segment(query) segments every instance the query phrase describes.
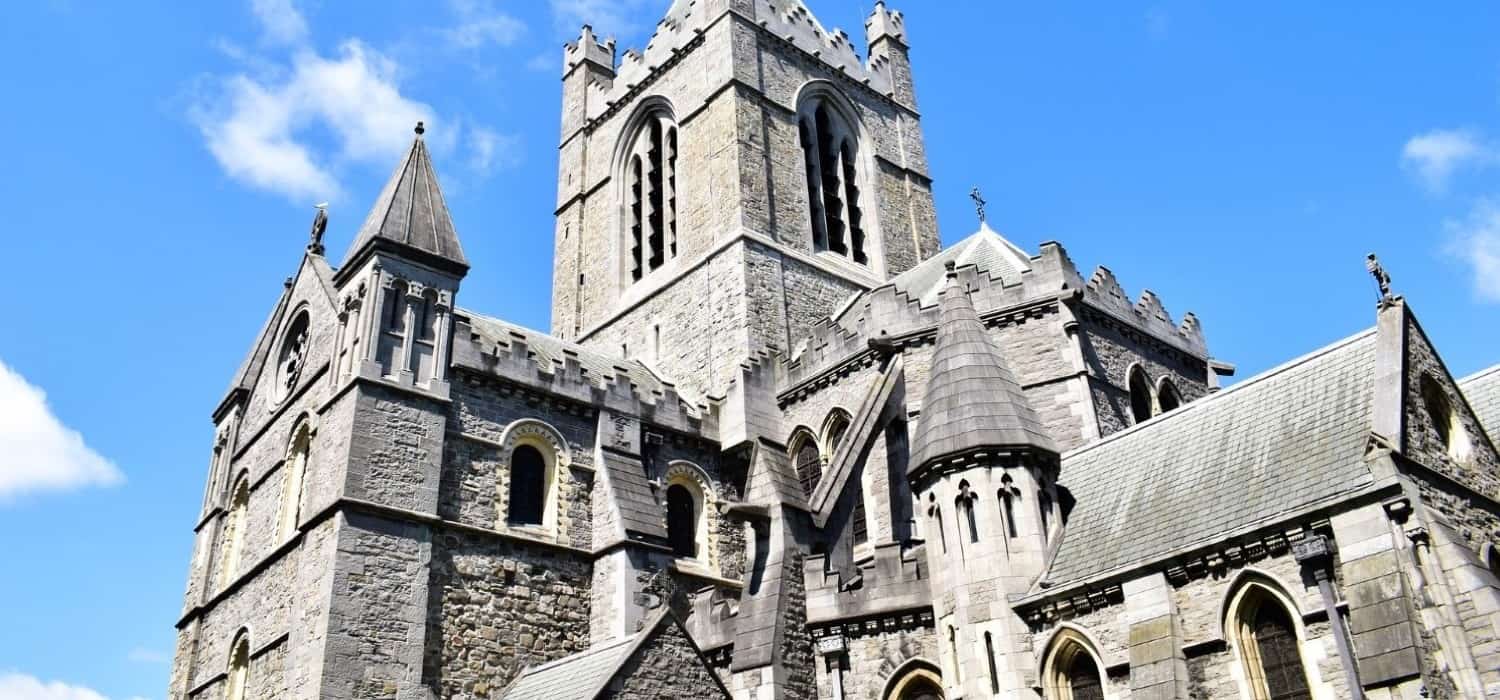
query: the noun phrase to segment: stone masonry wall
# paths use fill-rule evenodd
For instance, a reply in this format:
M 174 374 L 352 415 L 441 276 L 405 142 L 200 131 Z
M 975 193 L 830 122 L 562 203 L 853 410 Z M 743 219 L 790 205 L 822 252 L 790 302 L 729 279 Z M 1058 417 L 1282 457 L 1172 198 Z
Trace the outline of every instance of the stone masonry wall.
M 725 696 L 709 669 L 700 659 L 692 643 L 681 630 L 669 622 L 668 627 L 650 639 L 625 663 L 617 674 L 616 679 L 601 697 L 610 698 L 653 700 L 676 700 L 682 698 L 706 699 Z
M 1143 340 L 1133 332 L 1122 332 L 1117 321 L 1107 320 L 1096 313 L 1084 314 L 1080 332 L 1100 429 L 1104 436 L 1133 425 L 1128 385 L 1130 368 L 1139 363 L 1155 392 L 1161 378 L 1168 377 L 1178 390 L 1185 404 L 1207 395 L 1206 365 L 1175 350 L 1160 347 L 1153 341 Z
M 1407 318 L 1408 349 L 1405 406 L 1406 439 L 1403 451 L 1406 455 L 1475 491 L 1492 499 L 1500 497 L 1500 458 L 1486 439 L 1486 434 L 1476 418 L 1468 410 L 1463 394 L 1449 376 L 1439 357 L 1414 320 Z M 1470 442 L 1470 453 L 1465 461 L 1455 460 L 1448 452 L 1427 409 L 1421 391 L 1423 376 L 1429 376 L 1436 382 Z
M 844 667 L 844 698 L 848 700 L 884 700 L 884 693 L 894 674 L 904 665 L 913 660 L 923 660 L 937 666 L 940 653 L 936 633 L 931 627 L 915 627 L 904 629 L 882 630 L 877 632 L 846 638 L 847 649 L 842 663 Z M 819 699 L 832 700 L 832 679 L 826 664 L 819 661 L 817 665 Z
M 324 666 L 321 697 L 351 700 L 391 698 L 412 693 L 420 681 L 425 626 L 421 601 L 428 599 L 427 569 L 431 555 L 431 531 L 426 524 L 398 521 L 356 512 L 344 512 L 335 517 L 341 521 L 332 584 L 333 601 L 329 613 L 328 658 Z
M 423 684 L 434 690 L 439 698 L 492 698 L 524 668 L 584 650 L 589 644 L 590 569 L 587 557 L 548 547 L 465 531 L 441 530 L 435 537 L 428 604 Z

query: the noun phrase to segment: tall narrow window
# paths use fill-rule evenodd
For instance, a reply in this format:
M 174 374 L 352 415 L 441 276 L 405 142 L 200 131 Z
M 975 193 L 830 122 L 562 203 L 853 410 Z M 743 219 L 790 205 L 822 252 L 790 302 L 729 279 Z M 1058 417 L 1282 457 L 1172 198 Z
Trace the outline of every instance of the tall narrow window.
M 1014 486 L 1012 478 L 1008 474 L 1001 477 L 1001 486 L 998 496 L 1007 537 L 1015 539 L 1018 535 L 1018 531 L 1015 513 L 1017 503 L 1020 499 L 1019 490 Z
M 1461 421 L 1449 402 L 1446 394 L 1437 381 L 1429 374 L 1425 374 L 1420 378 L 1419 389 L 1423 405 L 1445 453 L 1452 459 L 1461 463 L 1467 462 L 1472 453 L 1472 445 Z
M 407 293 L 408 288 L 406 283 L 398 281 L 385 291 L 381 314 L 379 340 L 377 350 L 377 361 L 383 373 L 388 376 L 398 372 L 401 365 L 399 361 L 405 338 L 406 329 Z
M 834 105 L 827 95 L 811 97 L 799 111 L 798 134 L 803 153 L 813 244 L 815 251 L 825 251 L 846 257 L 860 264 L 868 264 L 865 224 L 863 220 L 858 130 Z
M 435 376 L 436 347 L 439 322 L 439 311 L 437 307 L 437 290 L 429 289 L 422 294 L 420 304 L 415 305 L 415 324 L 410 363 L 410 368 L 419 384 L 425 384 Z
M 984 635 L 989 674 L 989 678 L 991 686 L 991 693 L 996 694 L 1000 693 L 993 641 L 991 632 L 985 631 Z
M 309 315 L 305 310 L 296 315 L 283 337 L 277 360 L 277 382 L 272 394 L 279 401 L 289 396 L 296 387 L 300 379 L 310 343 L 309 330 Z
M 796 472 L 802 487 L 804 495 L 810 498 L 819 483 L 821 476 L 821 458 L 816 440 L 809 433 L 804 433 L 798 438 L 794 439 L 795 450 L 794 455 Z
M 1134 423 L 1144 422 L 1153 416 L 1153 398 L 1151 393 L 1150 384 L 1144 372 L 1138 366 L 1132 368 L 1129 375 L 1128 382 L 1131 412 Z
M 974 496 L 967 481 L 961 481 L 959 488 L 960 493 L 956 504 L 966 521 L 970 543 L 976 543 L 980 540 L 974 506 Z
M 1051 526 L 1051 519 L 1053 507 L 1053 501 L 1047 485 L 1043 482 L 1038 495 L 1038 504 L 1040 519 L 1042 541 L 1044 545 L 1048 542 Z
M 858 476 L 854 475 L 850 478 L 855 482 L 851 485 L 854 490 L 853 497 L 854 501 L 851 526 L 854 545 L 865 544 L 868 540 L 868 526 L 864 501 L 864 492 Z
M 698 517 L 696 500 L 692 492 L 682 484 L 671 484 L 667 490 L 667 519 L 669 544 L 674 554 L 681 557 L 694 557 L 698 555 L 696 526 Z
M 945 527 L 943 523 L 940 507 L 933 505 L 930 510 L 932 518 L 936 523 L 940 541 L 940 546 L 943 553 L 948 552 Z
M 225 519 L 219 561 L 219 588 L 226 586 L 238 575 L 247 518 L 249 495 L 249 475 L 241 475 L 231 492 L 229 509 Z
M 628 231 L 631 254 L 630 280 L 638 281 L 676 256 L 678 248 L 677 191 L 678 136 L 675 122 L 667 108 L 658 108 L 647 113 L 630 134 L 634 140 L 626 152 L 623 218 Z
M 956 683 L 962 684 L 962 665 L 959 650 L 956 628 L 951 625 L 948 628 L 948 640 L 954 668 L 954 678 Z
M 1044 696 L 1047 700 L 1104 700 L 1102 675 L 1091 646 L 1084 636 L 1076 631 L 1064 628 L 1050 645 L 1044 660 L 1043 684 Z
M 239 636 L 232 642 L 225 682 L 225 700 L 244 700 L 247 696 L 248 672 L 250 651 L 248 641 L 248 634 L 241 632 Z
M 1251 583 L 1244 586 L 1232 601 L 1230 609 L 1231 620 L 1225 627 L 1233 631 L 1233 641 L 1245 671 L 1245 679 L 1255 700 L 1310 700 L 1311 696 L 1300 648 L 1300 639 L 1292 617 L 1287 608 L 1268 586 L 1257 583 Z
M 510 482 L 508 508 L 508 523 L 515 525 L 542 525 L 546 502 L 546 460 L 539 450 L 529 445 L 520 445 L 512 452 L 510 467 Z
M 1072 693 L 1072 700 L 1104 700 L 1102 684 L 1098 668 L 1091 655 L 1084 653 L 1078 653 L 1067 669 L 1067 677 Z
M 304 489 L 305 475 L 310 452 L 311 430 L 305 419 L 295 427 L 284 464 L 283 492 L 278 529 L 278 539 L 283 540 L 294 534 L 300 521 L 302 496 Z

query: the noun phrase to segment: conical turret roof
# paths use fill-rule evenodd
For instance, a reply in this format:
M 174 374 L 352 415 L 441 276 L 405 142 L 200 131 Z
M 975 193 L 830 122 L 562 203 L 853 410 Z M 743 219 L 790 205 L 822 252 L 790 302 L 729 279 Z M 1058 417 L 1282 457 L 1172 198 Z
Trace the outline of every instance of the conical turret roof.
M 423 129 L 420 121 L 411 147 L 380 194 L 352 244 L 344 265 L 345 269 L 372 248 L 385 247 L 399 254 L 411 255 L 418 261 L 463 273 L 467 271 L 468 264 L 461 247 L 448 209 L 446 205 L 423 136 Z
M 921 471 L 935 461 L 980 449 L 1030 448 L 1056 453 L 1055 446 L 1006 363 L 1000 351 L 985 330 L 967 292 L 949 263 L 948 279 L 941 295 L 941 314 L 927 388 L 913 442 L 909 472 Z

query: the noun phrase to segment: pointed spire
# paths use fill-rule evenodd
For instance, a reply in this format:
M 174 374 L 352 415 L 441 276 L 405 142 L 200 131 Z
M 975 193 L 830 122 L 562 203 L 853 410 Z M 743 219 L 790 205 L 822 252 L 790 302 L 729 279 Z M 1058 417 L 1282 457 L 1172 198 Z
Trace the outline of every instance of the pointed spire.
M 342 268 L 347 269 L 374 248 L 383 248 L 397 254 L 409 255 L 416 261 L 464 274 L 468 266 L 440 188 L 423 135 L 425 131 L 423 123 L 417 122 L 413 144 L 379 196 L 358 233 Z
M 1056 448 L 994 342 L 989 337 L 951 260 L 941 300 L 941 314 L 927 388 L 913 442 L 909 474 L 921 471 L 943 459 L 985 449 L 1027 448 L 1056 453 Z

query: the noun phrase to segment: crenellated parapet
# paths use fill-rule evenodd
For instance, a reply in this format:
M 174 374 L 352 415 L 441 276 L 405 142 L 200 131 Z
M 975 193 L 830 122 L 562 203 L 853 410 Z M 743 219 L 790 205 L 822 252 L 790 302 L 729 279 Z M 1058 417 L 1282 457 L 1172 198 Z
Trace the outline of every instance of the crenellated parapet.
M 827 565 L 827 554 L 814 554 L 805 559 L 803 574 L 807 600 L 808 623 L 812 625 L 854 618 L 865 618 L 930 606 L 932 594 L 927 560 L 921 549 L 901 542 L 883 542 L 874 546 L 874 558 L 862 565 L 855 579 L 851 580 Z
M 596 354 L 540 334 L 529 334 L 514 326 L 472 314 L 460 318 L 456 327 L 453 366 L 486 374 L 548 394 L 635 417 L 657 426 L 712 439 L 718 436 L 718 415 L 707 403 L 694 405 L 678 394 L 674 384 L 656 377 L 639 364 L 610 362 Z
M 616 45 L 615 40 L 611 37 L 602 41 L 598 40 L 590 25 L 584 25 L 581 30 L 579 40 L 565 43 L 563 53 L 563 72 L 565 76 L 579 66 L 588 63 L 607 72 L 613 72 L 615 67 Z
M 1084 288 L 1084 302 L 1110 315 L 1195 357 L 1206 358 L 1208 353 L 1199 321 L 1192 313 L 1186 314 L 1181 324 L 1175 323 L 1157 295 L 1149 290 L 1144 290 L 1138 299 L 1132 302 L 1112 271 L 1103 266 L 1098 266 Z

